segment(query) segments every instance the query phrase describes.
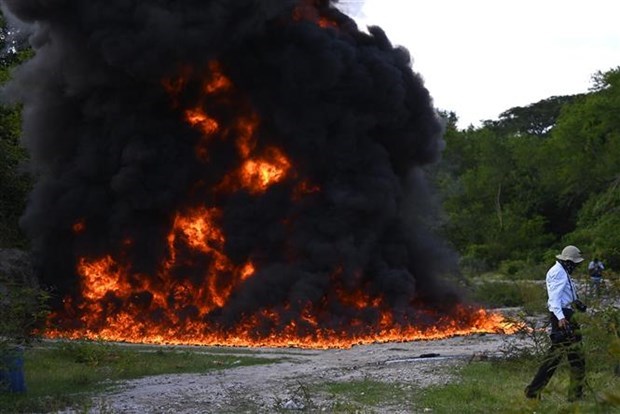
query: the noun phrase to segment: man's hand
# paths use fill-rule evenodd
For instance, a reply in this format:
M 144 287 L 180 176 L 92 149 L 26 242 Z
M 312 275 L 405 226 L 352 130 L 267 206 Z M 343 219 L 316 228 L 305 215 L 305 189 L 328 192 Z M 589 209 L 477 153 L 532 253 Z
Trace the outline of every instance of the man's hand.
M 563 318 L 558 321 L 558 326 L 562 329 L 567 329 L 569 326 L 568 321 L 564 318 Z

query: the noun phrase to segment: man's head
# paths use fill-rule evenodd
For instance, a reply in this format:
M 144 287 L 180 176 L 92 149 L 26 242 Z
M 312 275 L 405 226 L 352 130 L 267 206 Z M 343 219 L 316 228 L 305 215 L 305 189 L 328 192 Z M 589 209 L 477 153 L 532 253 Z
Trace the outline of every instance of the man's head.
M 580 263 L 584 260 L 581 255 L 581 251 L 576 247 L 572 245 L 569 245 L 564 248 L 560 254 L 556 255 L 556 258 L 562 261 L 569 261 L 576 264 Z

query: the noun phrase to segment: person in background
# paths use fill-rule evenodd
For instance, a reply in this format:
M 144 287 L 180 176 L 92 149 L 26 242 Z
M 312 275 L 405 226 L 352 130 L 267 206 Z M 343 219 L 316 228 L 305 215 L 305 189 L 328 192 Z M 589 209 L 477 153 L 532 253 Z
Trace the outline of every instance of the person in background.
M 577 266 L 584 260 L 581 255 L 581 251 L 577 247 L 570 245 L 564 248 L 560 254 L 556 255 L 557 262 L 546 273 L 546 286 L 548 298 L 548 308 L 550 313 L 551 329 L 550 337 L 551 345 L 542 363 L 530 384 L 525 388 L 525 397 L 539 400 L 542 391 L 552 377 L 564 355 L 566 355 L 570 366 L 570 382 L 568 396 L 569 401 L 573 401 L 583 398 L 583 391 L 585 380 L 585 359 L 581 345 L 581 335 L 579 331 L 579 327 L 572 319 L 575 310 L 585 311 L 585 305 L 579 301 L 571 275 Z
M 605 268 L 602 262 L 598 258 L 594 258 L 588 265 L 588 271 L 590 275 L 591 287 L 592 291 L 594 295 L 599 296 L 600 292 L 602 277 L 602 273 Z

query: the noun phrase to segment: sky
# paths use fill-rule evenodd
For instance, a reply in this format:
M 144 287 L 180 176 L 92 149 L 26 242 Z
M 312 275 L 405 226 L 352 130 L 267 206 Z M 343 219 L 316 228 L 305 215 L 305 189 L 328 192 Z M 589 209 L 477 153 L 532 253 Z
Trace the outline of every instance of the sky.
M 620 66 L 620 0 L 341 0 L 342 4 L 362 29 L 369 25 L 380 25 L 394 45 L 407 47 L 412 57 L 414 71 L 422 76 L 437 108 L 455 112 L 459 119 L 458 127 L 480 126 L 482 120 L 496 120 L 503 111 L 518 106 L 525 106 L 553 96 L 587 92 L 592 85 L 592 74 Z

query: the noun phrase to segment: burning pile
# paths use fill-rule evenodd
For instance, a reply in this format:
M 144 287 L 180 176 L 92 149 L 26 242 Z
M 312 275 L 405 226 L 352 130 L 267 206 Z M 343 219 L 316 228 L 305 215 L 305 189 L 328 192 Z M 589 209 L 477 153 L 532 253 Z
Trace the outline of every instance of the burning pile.
M 24 103 L 23 137 L 38 178 L 22 223 L 31 238 L 40 280 L 57 288 L 60 299 L 50 322 L 49 336 L 87 337 L 139 342 L 324 347 L 344 347 L 374 341 L 408 340 L 493 331 L 502 327 L 502 317 L 462 304 L 456 292 L 438 277 L 454 270 L 455 259 L 428 230 L 433 209 L 422 169 L 440 156 L 442 127 L 421 78 L 411 71 L 408 51 L 393 47 L 379 27 L 364 33 L 327 0 L 186 0 L 181 2 L 108 0 L 3 0 L 20 20 L 36 23 L 33 58 L 20 67 L 8 91 Z

